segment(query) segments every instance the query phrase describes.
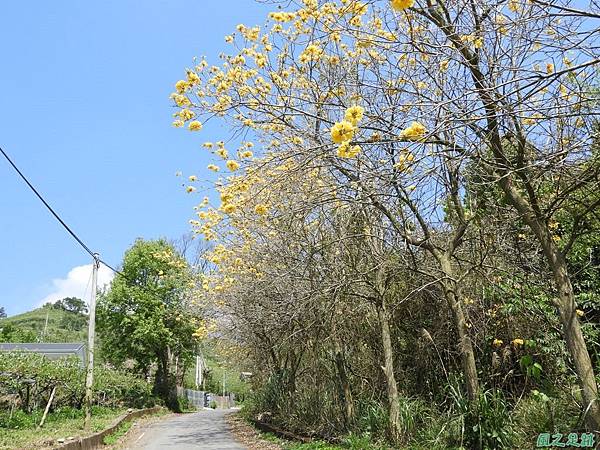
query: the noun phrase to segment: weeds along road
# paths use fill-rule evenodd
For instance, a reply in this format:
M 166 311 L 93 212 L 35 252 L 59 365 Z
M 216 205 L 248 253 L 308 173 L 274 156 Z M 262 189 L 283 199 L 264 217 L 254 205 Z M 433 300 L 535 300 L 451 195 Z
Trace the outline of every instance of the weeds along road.
M 176 450 L 198 449 L 221 450 L 247 450 L 244 446 L 236 442 L 225 420 L 226 415 L 233 412 L 230 410 L 204 410 L 199 412 L 179 415 L 148 425 L 123 448 L 133 450 L 154 450 L 171 449 Z

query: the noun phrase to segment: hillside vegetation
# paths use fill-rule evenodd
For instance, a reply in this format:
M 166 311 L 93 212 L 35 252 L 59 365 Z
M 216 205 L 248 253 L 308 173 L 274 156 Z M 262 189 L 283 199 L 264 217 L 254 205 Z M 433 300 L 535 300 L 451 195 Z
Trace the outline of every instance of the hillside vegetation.
M 44 306 L 22 314 L 0 319 L 0 342 L 85 342 L 87 338 L 87 318 L 84 314 L 67 310 L 51 305 Z

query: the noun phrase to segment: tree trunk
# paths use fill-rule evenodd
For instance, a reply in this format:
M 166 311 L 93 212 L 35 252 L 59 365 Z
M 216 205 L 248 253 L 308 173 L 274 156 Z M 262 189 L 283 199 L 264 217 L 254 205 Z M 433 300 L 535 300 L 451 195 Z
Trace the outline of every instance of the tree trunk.
M 344 414 L 345 426 L 348 431 L 351 427 L 355 418 L 355 413 L 352 393 L 350 384 L 347 373 L 345 360 L 343 354 L 340 344 L 336 341 L 335 346 L 335 361 L 338 374 L 340 389 L 340 395 L 344 409 Z
M 154 392 L 164 401 L 166 406 L 173 411 L 181 413 L 177 399 L 177 395 L 175 379 L 171 373 L 169 361 L 171 360 L 167 352 L 158 357 L 158 368 L 155 377 Z
M 466 321 L 460 300 L 456 295 L 452 287 L 446 286 L 444 288 L 447 301 L 449 303 L 453 316 L 459 339 L 459 348 L 465 381 L 468 400 L 473 402 L 477 399 L 479 391 L 479 386 L 477 370 L 474 351 L 472 341 L 468 333 Z
M 394 372 L 393 353 L 389 320 L 385 303 L 383 299 L 377 304 L 377 311 L 381 334 L 384 359 L 384 364 L 382 367 L 386 379 L 387 389 L 387 393 L 389 408 L 389 420 L 388 422 L 389 432 L 393 441 L 399 441 L 401 434 L 400 427 L 399 395 Z
M 580 382 L 584 404 L 583 410 L 585 414 L 586 422 L 591 429 L 597 432 L 600 428 L 600 406 L 598 402 L 598 393 L 592 361 L 588 352 L 577 315 L 574 293 L 568 272 L 566 262 L 560 251 L 550 244 L 544 249 L 552 271 L 554 280 L 558 293 L 558 300 L 556 304 L 561 322 L 567 346 L 574 363 Z
M 465 315 L 463 310 L 457 285 L 452 278 L 453 274 L 450 262 L 447 257 L 439 254 L 439 259 L 442 270 L 447 278 L 441 282 L 444 295 L 452 313 L 459 340 L 459 349 L 468 399 L 471 403 L 477 399 L 479 391 L 479 386 L 476 362 L 472 341 L 468 333 L 467 325 Z
M 557 309 L 562 326 L 565 340 L 576 370 L 582 390 L 582 396 L 585 403 L 584 408 L 585 417 L 589 428 L 595 431 L 600 430 L 600 407 L 598 403 L 598 391 L 592 362 L 590 358 L 576 313 L 575 299 L 565 258 L 561 251 L 555 245 L 546 224 L 538 217 L 532 207 L 520 194 L 516 189 L 509 178 L 501 178 L 499 183 L 510 202 L 531 229 L 541 245 L 545 256 L 552 272 L 554 284 L 558 292 L 558 299 L 554 303 Z

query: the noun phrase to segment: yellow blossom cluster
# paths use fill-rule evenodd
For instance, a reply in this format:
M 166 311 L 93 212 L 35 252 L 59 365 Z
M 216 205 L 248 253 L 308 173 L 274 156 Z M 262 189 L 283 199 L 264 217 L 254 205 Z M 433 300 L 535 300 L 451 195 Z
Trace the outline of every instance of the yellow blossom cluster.
M 265 215 L 268 211 L 268 209 L 266 205 L 262 204 L 257 204 L 254 209 L 257 214 L 261 215 Z
M 172 95 L 171 93 L 171 98 L 175 101 L 176 105 L 180 107 L 185 107 L 191 105 L 191 102 L 188 97 L 182 94 L 174 93 Z
M 332 142 L 340 144 L 349 141 L 353 138 L 356 128 L 352 123 L 344 119 L 343 121 L 335 123 L 332 127 L 330 131 Z
M 182 94 L 183 93 L 189 88 L 189 84 L 184 80 L 180 80 L 175 83 L 175 87 L 178 93 Z
M 152 255 L 155 259 L 163 263 L 165 263 L 177 270 L 185 268 L 187 264 L 184 259 L 174 254 L 170 249 L 166 249 L 166 250 L 155 252 Z M 161 276 L 165 275 L 164 273 L 160 273 Z
M 404 150 L 399 154 L 397 162 L 395 163 L 393 167 L 397 170 L 401 172 L 405 171 L 407 169 L 408 165 L 414 161 L 414 155 L 410 152 L 408 150 Z
M 348 142 L 342 142 L 338 147 L 337 152 L 337 156 L 343 158 L 353 158 L 357 156 L 361 151 L 361 147 L 358 145 L 351 146 Z
M 216 331 L 217 327 L 215 320 L 201 320 L 198 324 L 197 328 L 194 332 L 192 336 L 200 340 L 205 339 L 212 332 Z
M 183 108 L 178 114 L 178 115 L 182 120 L 186 121 L 191 119 L 195 117 L 195 113 L 192 111 L 186 108 Z
M 343 120 L 334 124 L 330 130 L 331 139 L 335 143 L 339 144 L 337 151 L 337 156 L 344 158 L 352 158 L 357 156 L 361 152 L 361 147 L 357 145 L 350 145 L 350 142 L 353 138 L 358 126 L 358 124 L 363 118 L 364 110 L 361 106 L 355 105 L 346 109 Z
M 477 35 L 478 34 L 467 34 L 469 35 L 465 35 L 461 36 L 461 40 L 466 44 L 470 44 L 472 43 L 475 48 L 478 49 L 482 47 L 483 45 L 483 39 L 482 37 Z
M 236 28 L 239 33 L 245 38 L 249 41 L 254 41 L 258 40 L 260 33 L 260 27 L 256 26 L 257 27 L 247 27 L 243 24 L 239 24 Z
M 354 105 L 356 106 L 352 106 L 346 110 L 345 115 L 345 120 L 350 122 L 351 123 L 355 126 L 357 126 L 360 121 L 362 120 L 364 112 L 364 108 L 360 107 L 362 106 Z
M 297 15 L 296 13 L 290 12 L 280 11 L 282 12 L 273 12 L 269 13 L 269 17 L 274 20 L 278 22 L 283 22 L 281 23 L 289 22 L 295 19 Z
M 226 164 L 227 168 L 231 171 L 235 171 L 239 169 L 240 165 L 237 161 L 233 160 L 228 160 Z
M 419 122 L 413 121 L 410 126 L 406 128 L 400 132 L 400 137 L 409 140 L 419 140 L 423 138 L 427 132 L 427 130 L 425 126 Z
M 200 121 L 195 120 L 191 122 L 190 122 L 188 126 L 189 130 L 192 131 L 199 131 L 202 129 L 202 125 Z
M 402 11 L 413 6 L 414 4 L 414 0 L 390 0 L 391 7 L 395 10 L 398 11 Z
M 323 56 L 324 52 L 321 46 L 314 43 L 310 43 L 304 50 L 300 55 L 299 59 L 301 63 L 305 63 L 313 61 L 317 61 Z
M 212 208 L 208 208 L 205 212 L 205 210 L 198 211 L 197 214 L 198 218 L 203 222 L 198 222 L 194 224 L 195 228 L 194 233 L 197 234 L 203 235 L 206 240 L 215 240 L 217 236 L 215 229 L 219 224 L 222 220 L 222 216 L 220 215 L 218 211 Z

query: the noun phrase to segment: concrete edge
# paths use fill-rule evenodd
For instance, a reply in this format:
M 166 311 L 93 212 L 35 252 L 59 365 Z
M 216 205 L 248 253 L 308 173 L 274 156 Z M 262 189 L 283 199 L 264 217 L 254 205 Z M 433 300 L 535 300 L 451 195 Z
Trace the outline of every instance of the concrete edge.
M 55 450 L 91 450 L 99 448 L 103 446 L 104 437 L 113 433 L 117 430 L 122 423 L 141 417 L 158 412 L 164 408 L 156 405 L 155 407 L 138 410 L 127 413 L 119 418 L 109 427 L 102 431 L 86 437 L 79 438 L 55 447 Z

